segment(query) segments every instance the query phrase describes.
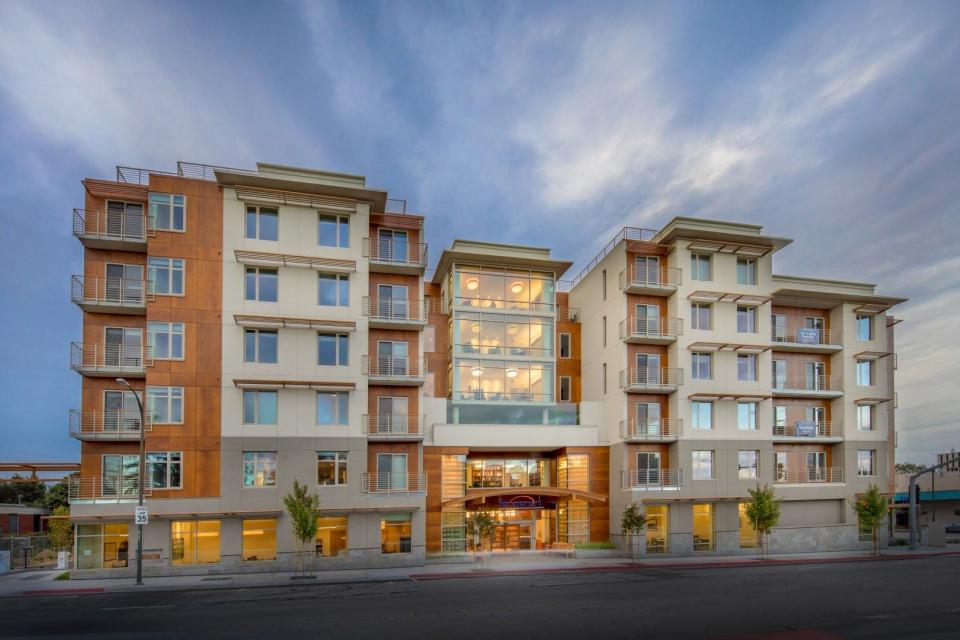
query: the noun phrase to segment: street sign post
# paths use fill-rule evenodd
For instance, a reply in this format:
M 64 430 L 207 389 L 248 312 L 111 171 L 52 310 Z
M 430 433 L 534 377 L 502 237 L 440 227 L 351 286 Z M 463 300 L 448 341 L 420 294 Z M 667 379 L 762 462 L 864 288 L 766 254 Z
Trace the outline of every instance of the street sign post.
M 135 507 L 135 525 L 144 525 L 148 524 L 148 510 L 146 505 L 139 505 Z

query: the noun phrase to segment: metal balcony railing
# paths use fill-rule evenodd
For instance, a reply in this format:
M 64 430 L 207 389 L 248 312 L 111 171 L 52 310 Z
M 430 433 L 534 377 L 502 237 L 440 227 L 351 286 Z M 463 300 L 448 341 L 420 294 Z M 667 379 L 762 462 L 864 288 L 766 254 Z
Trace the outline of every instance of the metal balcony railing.
M 361 490 L 365 493 L 383 495 L 398 495 L 420 493 L 426 494 L 427 488 L 427 473 L 364 472 L 362 476 Z
M 118 476 L 98 477 L 68 477 L 68 498 L 69 502 L 84 501 L 111 502 L 134 501 L 138 499 L 139 480 L 137 476 Z M 143 495 L 149 495 L 151 491 L 145 486 Z
M 684 476 L 683 469 L 630 469 L 621 472 L 621 488 L 626 489 L 655 490 L 675 490 L 681 488 L 684 482 Z
M 844 483 L 844 469 L 841 467 L 820 467 L 814 468 L 810 468 L 797 470 L 780 468 L 774 470 L 773 479 L 774 483 L 797 484 L 809 484 L 840 483 Z
M 147 299 L 152 299 L 152 294 L 148 294 L 149 288 L 145 279 L 87 277 L 79 275 L 73 275 L 71 279 L 71 301 L 78 305 L 90 305 L 95 304 L 107 306 L 143 307 Z
M 791 326 L 779 327 L 773 326 L 771 332 L 771 340 L 775 343 L 808 344 L 811 345 L 840 345 L 840 339 L 839 332 L 833 332 L 827 329 L 817 329 L 802 327 Z
M 836 424 L 831 421 L 822 421 L 818 422 L 810 421 L 803 421 L 813 427 L 813 435 L 811 435 L 805 424 L 798 427 L 796 423 L 789 423 L 782 425 L 774 424 L 772 427 L 772 435 L 782 437 L 832 437 L 840 435 L 840 425 Z
M 74 342 L 71 345 L 71 369 L 83 372 L 108 372 L 117 373 L 132 372 L 143 372 L 144 368 L 153 364 L 150 347 L 144 345 L 94 344 Z
M 403 322 L 425 322 L 430 311 L 429 306 L 434 299 L 411 300 L 391 298 L 381 298 L 373 296 L 367 296 L 362 299 L 362 314 L 376 320 Z
M 363 255 L 373 262 L 392 265 L 425 268 L 427 261 L 427 243 L 398 242 L 393 240 L 363 238 Z
M 682 280 L 680 268 L 663 266 L 657 267 L 648 267 L 631 263 L 625 270 L 620 272 L 620 289 L 637 288 L 674 288 L 680 285 Z
M 674 418 L 646 419 L 631 418 L 620 422 L 621 436 L 624 440 L 646 440 L 666 438 L 675 438 L 683 434 L 683 420 Z
M 645 317 L 631 316 L 620 322 L 620 339 L 641 338 L 650 338 L 654 339 L 673 338 L 683 334 L 683 319 L 662 317 Z
M 148 229 L 145 213 L 123 212 L 109 212 L 102 210 L 89 210 L 73 208 L 73 236 L 82 239 L 86 238 L 102 240 L 137 242 L 145 242 Z
M 385 203 L 384 212 L 386 213 L 407 214 L 407 202 L 405 199 L 393 198 L 387 198 Z
M 365 414 L 361 416 L 361 430 L 371 438 L 392 439 L 404 439 L 419 438 L 423 436 L 424 430 L 425 415 L 391 414 Z
M 787 374 L 775 374 L 773 377 L 773 389 L 787 391 L 824 391 L 828 392 L 841 391 L 840 376 L 817 375 L 811 374 Z
M 141 417 L 139 411 L 83 411 L 72 409 L 69 413 L 69 435 L 81 440 L 139 440 L 140 434 Z M 146 417 L 146 431 L 150 431 L 152 427 L 149 413 Z
M 371 356 L 362 356 L 362 369 L 369 377 L 385 378 L 401 380 L 422 380 L 425 376 L 427 364 L 426 357 Z
M 683 383 L 683 369 L 677 368 L 639 368 L 633 367 L 620 372 L 620 386 L 624 389 L 671 389 Z

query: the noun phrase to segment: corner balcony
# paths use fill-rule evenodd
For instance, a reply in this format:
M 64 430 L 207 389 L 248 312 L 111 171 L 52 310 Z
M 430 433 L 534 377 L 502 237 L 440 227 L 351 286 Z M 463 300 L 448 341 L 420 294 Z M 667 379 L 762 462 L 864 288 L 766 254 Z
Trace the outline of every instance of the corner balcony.
M 683 432 L 683 419 L 641 419 L 633 418 L 620 422 L 621 438 L 628 442 L 675 441 Z
M 95 210 L 73 209 L 73 235 L 78 238 L 86 248 L 146 252 L 147 246 L 147 221 L 144 213 L 120 212 L 110 212 Z
M 363 493 L 378 495 L 397 495 L 426 494 L 427 488 L 427 473 L 420 473 L 364 472 L 362 476 L 361 489 Z
M 668 296 L 675 292 L 681 283 L 681 269 L 673 267 L 640 267 L 633 263 L 620 273 L 620 287 L 625 293 L 636 294 L 642 294 L 658 296 Z
M 426 357 L 372 356 L 362 356 L 362 370 L 368 376 L 369 384 L 403 386 L 421 386 L 425 383 L 426 371 Z
M 781 397 L 837 398 L 843 395 L 842 387 L 839 376 L 796 374 L 798 375 L 788 374 L 784 375 L 775 375 L 773 382 L 773 396 Z
M 139 482 L 137 476 L 126 476 L 98 477 L 68 477 L 68 499 L 70 503 L 136 503 L 138 499 Z M 145 486 L 144 491 L 145 496 L 151 495 L 149 489 Z
M 642 368 L 629 368 L 620 372 L 620 386 L 626 393 L 660 393 L 667 394 L 675 392 L 678 386 L 684 383 L 683 369 L 675 368 L 646 369 Z
M 771 339 L 774 345 L 774 350 L 785 352 L 814 353 L 834 353 L 842 350 L 842 346 L 839 332 L 833 332 L 829 330 L 790 326 L 784 327 L 773 327 Z
M 683 334 L 683 328 L 682 319 L 676 318 L 663 318 L 659 317 L 653 318 L 631 316 L 620 323 L 620 337 L 624 342 L 634 344 L 648 344 L 665 345 L 675 342 L 678 336 Z
M 368 441 L 418 441 L 423 439 L 424 431 L 425 415 L 389 414 L 363 414 L 361 418 L 362 432 L 367 435 Z
M 413 330 L 421 330 L 426 324 L 427 316 L 429 312 L 427 300 L 411 300 L 387 298 L 381 298 L 368 296 L 362 299 L 362 314 L 369 318 L 368 324 L 370 328 Z
M 136 315 L 146 315 L 146 301 L 154 299 L 144 279 L 104 278 L 73 275 L 71 281 L 71 301 L 84 311 L 91 312 Z
M 841 467 L 823 467 L 819 468 L 810 468 L 797 470 L 791 469 L 774 469 L 773 480 L 774 484 L 840 484 L 844 483 L 844 469 Z
M 72 408 L 69 413 L 69 435 L 80 441 L 139 441 L 141 418 L 140 413 L 136 411 L 80 411 Z M 147 414 L 146 431 L 150 431 L 153 426 Z
M 683 469 L 630 469 L 621 472 L 621 488 L 625 490 L 660 491 L 677 491 L 683 487 L 684 479 Z
M 112 344 L 108 345 L 73 342 L 71 346 L 71 356 L 70 365 L 72 369 L 83 375 L 94 377 L 119 377 L 123 376 L 138 377 L 145 377 L 146 367 L 152 365 L 152 357 L 149 347 L 145 346 L 120 345 Z
M 422 274 L 427 265 L 427 244 L 421 243 L 398 242 L 394 240 L 386 240 L 363 238 L 363 256 L 369 259 L 369 268 L 371 272 L 408 274 L 417 275 Z
M 781 425 L 775 424 L 771 427 L 774 442 L 818 442 L 833 443 L 842 441 L 842 429 L 840 424 L 829 421 L 816 422 L 812 421 L 798 421 L 792 424 Z

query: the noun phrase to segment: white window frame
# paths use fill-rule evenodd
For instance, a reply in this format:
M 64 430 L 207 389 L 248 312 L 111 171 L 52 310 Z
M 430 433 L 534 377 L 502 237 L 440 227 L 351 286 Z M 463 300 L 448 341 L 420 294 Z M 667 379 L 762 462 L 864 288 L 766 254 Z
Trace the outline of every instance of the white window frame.
M 317 451 L 317 487 L 340 486 L 347 486 L 349 481 L 348 458 L 348 451 L 333 451 L 326 450 L 322 451 Z M 320 457 L 321 454 L 334 454 L 333 464 L 334 466 L 333 482 L 321 484 L 319 478 L 319 466 L 321 462 Z M 340 482 L 340 476 L 341 466 L 344 472 L 344 482 Z
M 279 391 L 275 389 L 243 389 L 241 410 L 242 414 L 242 424 L 252 426 L 277 426 L 279 421 Z M 271 394 L 275 397 L 274 403 L 276 418 L 275 422 L 260 422 L 260 399 L 262 395 Z M 253 394 L 254 399 L 254 412 L 253 421 L 248 421 L 246 413 L 246 399 L 248 394 Z
M 318 212 L 317 223 L 317 246 L 331 248 L 349 248 L 350 244 L 350 223 L 349 216 L 343 215 Z M 321 243 L 320 230 L 321 221 L 325 219 L 334 219 L 336 226 L 336 244 L 332 245 Z M 345 240 L 341 237 L 342 227 L 343 223 L 346 225 L 345 244 L 340 244 Z
M 186 207 L 186 196 L 182 194 L 172 194 L 151 192 L 148 197 L 148 214 L 151 221 L 151 225 L 154 230 L 178 233 L 185 233 L 187 216 Z M 158 224 L 158 217 L 155 213 L 155 204 L 165 204 L 170 207 L 169 216 L 170 227 L 160 227 Z M 182 220 L 183 224 L 182 228 L 176 228 L 173 226 L 175 217 L 174 212 L 177 207 L 182 208 Z M 160 201 L 164 196 L 168 200 L 165 202 Z M 177 202 L 178 197 L 181 200 Z
M 691 302 L 691 329 L 697 330 L 708 331 L 712 331 L 713 306 L 711 303 L 695 302 Z M 705 309 L 707 313 L 707 326 L 705 327 L 700 326 L 698 310 Z
M 691 402 L 691 428 L 698 431 L 713 430 L 713 413 L 714 403 L 707 401 L 699 401 L 695 400 Z M 705 413 L 709 426 L 703 426 L 703 419 Z
M 349 425 L 349 391 L 317 391 L 315 398 L 315 424 L 318 426 L 345 426 Z M 335 397 L 334 410 L 335 418 L 334 422 L 326 423 L 319 420 L 320 413 L 319 408 L 319 400 L 321 396 L 331 396 Z M 344 415 L 341 415 L 341 409 L 345 406 Z
M 558 348 L 558 357 L 561 359 L 572 359 L 572 333 L 561 332 L 563 333 L 559 333 Z M 564 355 L 564 340 L 567 344 L 566 355 Z
M 871 405 L 857 405 L 857 425 L 858 431 L 865 432 L 870 432 L 875 430 L 874 420 L 875 414 L 874 407 Z M 867 418 L 866 423 L 866 428 L 864 428 L 864 414 Z
M 757 285 L 758 281 L 758 260 L 753 258 L 738 257 L 736 262 L 737 282 L 740 285 Z M 747 282 L 742 282 L 740 278 L 740 271 L 741 263 L 746 264 L 747 276 Z
M 870 449 L 866 450 L 857 450 L 857 473 L 858 477 L 875 477 L 878 475 L 877 460 L 877 453 L 875 449 Z M 863 463 L 865 460 L 869 462 L 869 469 L 867 473 L 864 472 Z M 865 458 L 862 454 L 868 454 Z
M 758 430 L 757 412 L 758 403 L 754 402 L 737 402 L 737 426 L 738 430 L 743 431 Z M 747 423 L 745 427 L 742 419 L 744 416 L 743 411 L 746 410 L 746 419 Z
M 736 309 L 737 319 L 737 333 L 757 333 L 757 320 L 758 316 L 756 306 L 738 305 Z M 745 328 L 741 328 L 741 312 L 745 312 L 746 315 Z
M 759 450 L 738 450 L 738 479 L 743 480 L 754 480 L 759 478 Z M 748 454 L 745 462 L 744 458 L 744 454 Z M 744 471 L 747 472 L 745 476 Z
M 756 382 L 758 379 L 758 356 L 755 354 L 737 354 L 737 359 L 736 363 L 737 369 L 737 380 L 744 382 Z M 747 365 L 747 375 L 751 377 L 741 378 L 741 362 L 751 363 Z
M 691 280 L 708 282 L 712 280 L 712 254 L 701 252 L 691 252 Z M 704 261 L 706 264 L 706 277 L 700 277 L 702 264 Z
M 269 242 L 279 242 L 279 234 L 280 230 L 279 219 L 279 209 L 276 207 L 272 207 L 252 205 L 247 205 L 244 214 L 244 239 L 257 240 Z M 276 221 L 277 238 L 263 238 L 261 230 L 261 219 L 264 215 L 274 217 Z M 249 236 L 248 219 L 252 212 L 255 218 L 255 227 L 253 236 Z
M 145 473 L 150 489 L 178 490 L 183 488 L 183 451 L 161 451 L 159 452 L 146 452 Z M 151 465 L 163 465 L 165 468 L 165 485 L 156 487 L 153 483 L 153 475 L 151 469 Z M 170 481 L 172 474 L 172 470 L 174 466 L 179 467 L 179 484 L 173 486 Z M 151 456 L 163 456 L 163 460 L 155 460 L 151 461 Z M 176 455 L 176 461 L 172 458 Z
M 561 402 L 571 402 L 572 394 L 572 376 L 559 376 L 558 390 L 559 400 Z M 566 381 L 567 387 L 567 394 L 564 394 L 564 381 Z
M 184 360 L 185 342 L 185 324 L 181 322 L 161 322 L 151 321 L 147 323 L 147 343 L 150 348 L 150 354 L 154 360 L 165 360 L 180 361 Z M 155 334 L 167 334 L 168 356 L 163 356 L 159 355 L 156 348 Z M 172 356 L 175 337 L 179 336 L 180 352 L 179 356 Z
M 242 468 L 241 470 L 242 476 L 241 480 L 243 488 L 274 488 L 277 486 L 278 458 L 276 451 L 243 451 L 241 457 Z M 255 479 L 258 473 L 263 473 L 265 467 L 264 463 L 268 458 L 265 456 L 272 456 L 273 470 L 274 479 L 272 484 L 246 484 L 246 475 L 245 470 L 248 463 L 247 458 L 248 454 L 254 456 L 250 462 L 253 466 L 253 476 Z
M 349 348 L 350 337 L 348 333 L 317 332 L 317 366 L 335 366 L 342 367 L 349 366 L 349 358 L 350 346 Z M 328 338 L 333 337 L 334 341 L 334 363 L 322 363 L 320 360 L 320 349 L 321 339 L 325 337 Z
M 874 386 L 876 384 L 875 377 L 875 360 L 868 360 L 860 359 L 856 361 L 856 376 L 857 386 L 866 387 Z M 863 375 L 864 369 L 866 374 L 866 380 Z
M 186 286 L 185 273 L 185 260 L 181 258 L 174 258 L 150 256 L 147 262 L 147 270 L 148 286 L 151 293 L 155 295 L 183 297 Z M 164 270 L 168 272 L 168 282 L 171 288 L 166 291 L 159 291 L 156 287 L 157 278 L 153 274 L 159 270 Z M 173 276 L 176 271 L 180 273 L 181 292 L 173 291 L 175 280 Z M 165 263 L 163 266 L 159 263 Z
M 715 451 L 711 450 L 695 450 L 691 452 L 692 466 L 692 479 L 696 481 L 703 480 L 714 480 L 716 476 L 715 469 Z M 705 477 L 699 474 L 700 468 L 700 464 L 709 463 L 709 476 Z M 698 454 L 707 454 L 704 456 L 698 456 Z
M 146 386 L 146 412 L 150 417 L 151 423 L 155 425 L 160 424 L 183 424 L 184 404 L 184 387 L 180 386 Z M 167 417 L 172 419 L 162 420 L 156 419 L 155 407 L 157 400 L 166 404 L 166 413 Z M 174 408 L 178 399 L 179 401 L 179 420 L 173 420 Z
M 873 341 L 875 338 L 875 323 L 874 316 L 866 314 L 856 314 L 857 336 L 858 341 L 863 342 Z M 866 323 L 867 335 L 865 338 L 862 331 L 863 322 Z
M 244 271 L 244 279 L 243 283 L 244 293 L 244 300 L 252 302 L 275 303 L 279 302 L 280 292 L 280 273 L 278 268 L 246 265 Z M 272 272 L 276 277 L 276 300 L 263 300 L 260 298 L 261 292 L 261 276 L 266 272 Z M 254 283 L 255 283 L 254 298 L 247 298 L 247 276 L 252 270 L 255 275 Z
M 350 291 L 349 276 L 346 274 L 323 272 L 318 273 L 317 288 L 317 302 L 318 306 L 329 307 L 348 307 L 350 303 Z M 332 279 L 335 285 L 335 302 L 332 306 L 321 302 L 321 283 Z M 341 282 L 346 282 L 345 301 L 341 293 Z
M 243 335 L 243 362 L 250 364 L 278 364 L 279 360 L 279 331 L 275 329 L 262 329 L 245 327 Z M 276 360 L 271 362 L 261 360 L 261 346 L 260 339 L 262 335 L 272 335 L 276 335 Z M 253 359 L 248 359 L 247 348 L 247 336 L 250 334 L 255 334 Z
M 713 380 L 713 352 L 693 351 L 695 352 L 691 352 L 691 379 L 696 380 Z M 708 366 L 707 377 L 700 377 L 700 368 L 698 360 L 706 357 Z

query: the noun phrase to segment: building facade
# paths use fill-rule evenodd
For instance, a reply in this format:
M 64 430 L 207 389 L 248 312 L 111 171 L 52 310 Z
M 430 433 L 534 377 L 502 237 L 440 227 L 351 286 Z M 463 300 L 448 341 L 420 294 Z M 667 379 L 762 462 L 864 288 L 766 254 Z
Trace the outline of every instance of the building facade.
M 785 503 L 773 547 L 784 551 L 856 546 L 858 530 L 846 501 L 872 481 L 891 491 L 894 443 L 893 319 L 885 312 L 901 299 L 876 296 L 872 285 L 772 275 L 772 254 L 790 241 L 766 236 L 756 226 L 676 218 L 659 232 L 625 229 L 573 282 L 562 279 L 572 265 L 542 248 L 459 240 L 442 252 L 429 278 L 423 218 L 356 176 L 259 163 L 253 171 L 180 163 L 175 173 L 118 167 L 116 180 L 85 179 L 85 209 L 74 211 L 74 234 L 84 246 L 84 272 L 72 278 L 72 299 L 83 311 L 83 339 L 71 345 L 71 365 L 82 377 L 81 407 L 70 414 L 70 434 L 82 442 L 80 477 L 71 480 L 71 515 L 76 533 L 74 560 L 78 578 L 132 571 L 141 432 L 145 440 L 144 490 L 151 517 L 143 532 L 146 575 L 290 570 L 305 556 L 316 569 L 421 565 L 430 556 L 455 556 L 478 546 L 472 518 L 485 511 L 496 523 L 488 549 L 528 551 L 619 539 L 619 514 L 629 502 L 642 502 L 649 516 L 646 551 L 679 554 L 749 549 L 752 538 L 740 512 L 749 487 L 772 482 Z M 295 541 L 283 501 L 297 479 L 322 502 L 316 540 L 304 547 Z

